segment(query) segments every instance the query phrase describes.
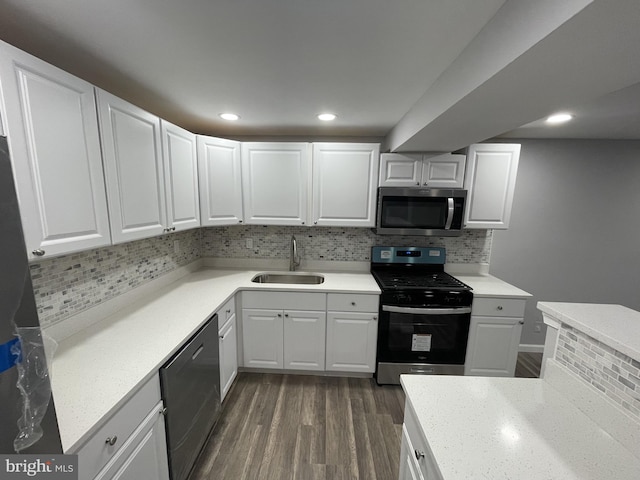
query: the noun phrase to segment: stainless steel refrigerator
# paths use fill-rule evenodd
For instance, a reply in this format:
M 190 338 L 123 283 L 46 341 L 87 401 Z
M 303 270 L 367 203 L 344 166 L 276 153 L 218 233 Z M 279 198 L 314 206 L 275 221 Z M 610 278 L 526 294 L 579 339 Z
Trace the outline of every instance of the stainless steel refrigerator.
M 21 453 L 36 454 L 51 454 L 62 453 L 62 449 L 53 399 L 50 393 L 50 383 L 43 349 L 39 322 L 29 269 L 6 137 L 0 136 L 0 453 L 5 454 Z

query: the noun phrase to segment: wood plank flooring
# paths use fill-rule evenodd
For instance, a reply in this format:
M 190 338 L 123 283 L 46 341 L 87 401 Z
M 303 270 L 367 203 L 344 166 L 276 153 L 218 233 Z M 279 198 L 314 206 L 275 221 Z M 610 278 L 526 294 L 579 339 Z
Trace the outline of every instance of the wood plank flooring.
M 337 480 L 350 479 L 394 480 L 398 478 L 400 444 L 404 405 L 404 394 L 400 386 L 376 386 L 374 379 L 363 379 L 313 376 L 241 373 L 225 401 L 221 416 L 191 475 L 190 480 L 239 480 L 243 479 L 276 480 Z
M 540 372 L 542 359 L 542 353 L 538 353 L 520 352 L 518 355 L 515 374 L 516 377 L 533 378 L 537 378 L 540 376 Z
M 377 386 L 373 379 L 361 379 L 317 376 L 241 373 L 224 403 L 221 416 L 191 475 L 190 480 L 378 480 L 396 480 L 398 476 L 399 458 L 404 406 L 404 394 L 400 386 Z M 542 353 L 519 353 L 516 371 L 516 377 L 539 377 Z

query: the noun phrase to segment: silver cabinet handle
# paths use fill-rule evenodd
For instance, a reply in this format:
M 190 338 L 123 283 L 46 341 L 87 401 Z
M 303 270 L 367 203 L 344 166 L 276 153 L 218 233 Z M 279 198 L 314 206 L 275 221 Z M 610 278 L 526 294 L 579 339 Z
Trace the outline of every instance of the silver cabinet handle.
M 227 309 L 226 312 L 228 315 L 231 311 L 231 309 Z
M 351 304 L 352 306 L 356 306 L 356 302 L 351 302 Z
M 414 451 L 414 452 L 416 460 L 420 461 L 420 458 L 424 458 L 425 457 L 425 453 L 417 450 L 416 448 Z
M 284 316 L 287 318 L 289 317 L 289 314 L 287 313 L 286 312 Z
M 41 249 L 37 249 L 32 251 L 33 255 L 38 256 L 43 256 L 45 255 L 45 251 Z
M 282 314 L 278 313 L 277 315 L 278 317 L 282 317 Z
M 238 223 L 243 223 L 243 221 L 241 220 L 239 220 Z
M 503 310 L 503 306 L 499 305 L 497 306 L 497 310 L 501 311 Z
M 419 186 L 420 186 L 420 182 L 416 182 L 416 185 Z
M 524 325 L 525 321 L 524 323 L 524 320 L 520 320 L 519 323 L 519 324 Z
M 167 409 L 168 408 L 164 407 L 160 409 L 159 414 L 165 416 L 167 415 Z
M 108 437 L 105 442 L 107 444 L 111 446 L 113 446 L 116 444 L 117 440 L 118 439 L 116 435 L 112 436 L 114 437 Z

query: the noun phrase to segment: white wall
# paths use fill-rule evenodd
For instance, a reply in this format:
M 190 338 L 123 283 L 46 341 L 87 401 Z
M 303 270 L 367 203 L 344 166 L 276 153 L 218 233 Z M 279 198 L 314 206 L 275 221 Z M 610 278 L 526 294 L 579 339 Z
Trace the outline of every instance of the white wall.
M 533 294 L 535 298 L 528 300 L 521 344 L 544 344 L 544 331 L 535 333 L 534 326 L 543 319 L 536 307 L 537 301 L 553 301 L 621 304 L 640 311 L 640 141 L 554 140 L 513 140 L 522 144 L 522 149 L 510 227 L 507 231 L 494 230 L 490 273 Z

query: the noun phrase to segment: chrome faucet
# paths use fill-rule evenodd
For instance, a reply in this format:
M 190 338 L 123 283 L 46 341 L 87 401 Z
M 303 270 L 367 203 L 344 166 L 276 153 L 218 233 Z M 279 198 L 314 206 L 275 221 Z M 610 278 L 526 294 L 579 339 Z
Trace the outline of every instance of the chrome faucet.
M 290 253 L 290 262 L 289 271 L 295 271 L 300 264 L 300 258 L 298 254 L 297 246 L 297 242 L 295 236 L 293 235 L 291 236 Z

